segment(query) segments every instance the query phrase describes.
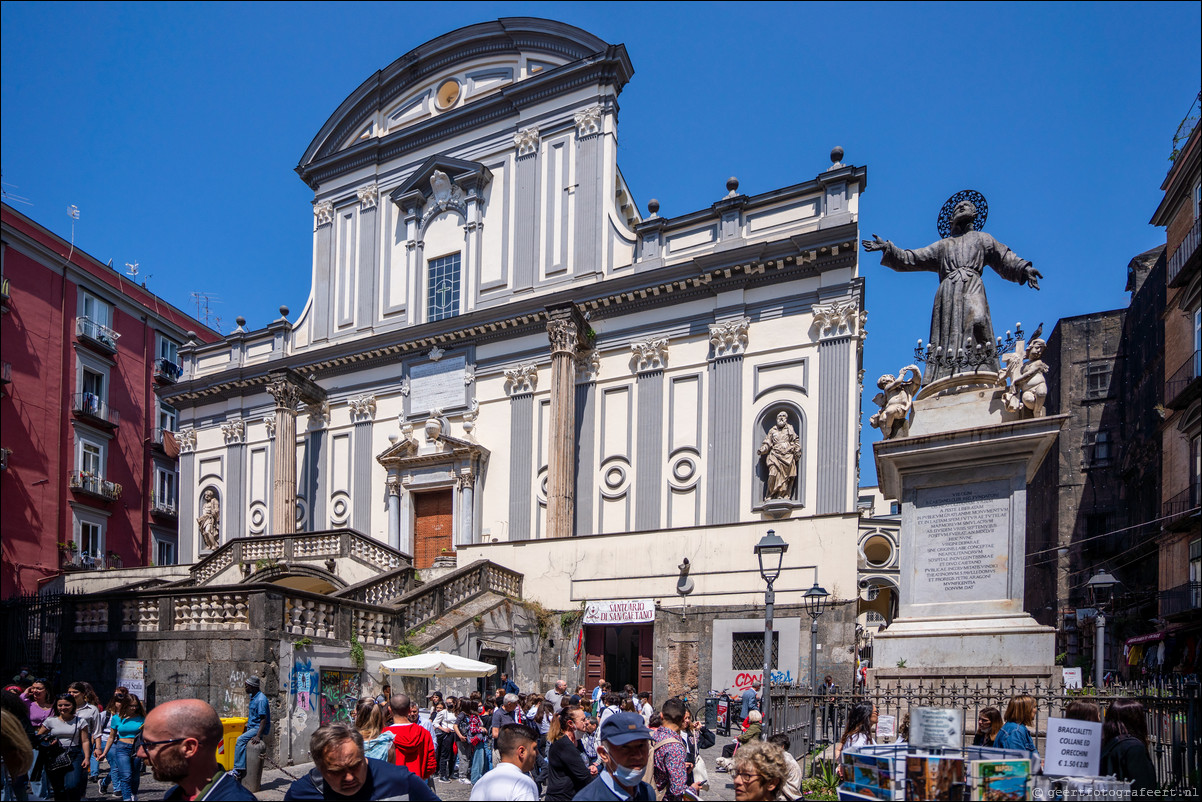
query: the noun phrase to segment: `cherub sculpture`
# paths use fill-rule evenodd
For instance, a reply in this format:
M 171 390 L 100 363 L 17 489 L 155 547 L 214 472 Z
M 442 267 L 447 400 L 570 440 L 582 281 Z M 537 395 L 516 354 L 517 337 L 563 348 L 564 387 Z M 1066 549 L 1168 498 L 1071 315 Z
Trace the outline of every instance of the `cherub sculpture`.
M 1036 336 L 1025 349 L 1021 342 L 1015 352 L 1002 357 L 1005 366 L 998 374 L 998 383 L 1005 386 L 1008 378 L 1009 384 L 1003 395 L 1003 402 L 1009 411 L 1023 413 L 1030 411 L 1031 417 L 1041 417 L 1046 415 L 1045 407 L 1047 392 L 1047 384 L 1044 375 L 1050 368 L 1042 359 L 1046 349 L 1046 342 Z
M 883 438 L 887 440 L 900 436 L 908 436 L 908 415 L 913 404 L 913 399 L 921 384 L 921 374 L 917 365 L 908 365 L 900 371 L 897 378 L 889 374 L 881 376 L 877 383 L 882 392 L 875 395 L 874 402 L 880 407 L 880 411 L 870 417 L 870 424 L 882 431 Z

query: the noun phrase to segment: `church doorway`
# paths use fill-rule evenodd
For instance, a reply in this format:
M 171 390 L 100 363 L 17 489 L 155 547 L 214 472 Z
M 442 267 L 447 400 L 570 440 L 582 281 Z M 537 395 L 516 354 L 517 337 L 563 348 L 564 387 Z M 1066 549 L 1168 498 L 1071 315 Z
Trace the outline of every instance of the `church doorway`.
M 448 554 L 452 549 L 453 513 L 453 489 L 446 489 L 414 493 L 414 566 L 419 569 L 429 568 L 445 548 Z
M 585 634 L 587 658 L 587 684 L 590 689 L 603 679 L 610 683 L 614 692 L 620 692 L 625 685 L 630 684 L 639 692 L 653 692 L 653 624 L 624 624 L 620 625 L 590 625 L 585 627 Z

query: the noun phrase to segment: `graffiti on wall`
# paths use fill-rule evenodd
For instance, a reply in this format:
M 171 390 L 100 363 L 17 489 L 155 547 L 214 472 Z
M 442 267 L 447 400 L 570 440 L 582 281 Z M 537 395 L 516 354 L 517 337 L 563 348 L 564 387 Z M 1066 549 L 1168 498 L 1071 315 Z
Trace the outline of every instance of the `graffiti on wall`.
M 317 705 L 318 685 L 318 673 L 312 667 L 310 658 L 297 658 L 294 662 L 290 679 L 290 692 L 293 697 L 294 715 L 294 722 L 299 718 L 302 728 L 307 719 L 308 713 L 315 710 Z
M 754 683 L 760 681 L 762 677 L 762 672 L 743 672 L 736 675 L 733 688 L 740 691 L 752 687 Z M 771 679 L 773 683 L 790 683 L 794 682 L 793 676 L 791 671 L 775 670 L 771 672 Z
M 360 682 L 359 673 L 355 671 L 320 670 L 320 726 L 336 722 L 353 723 L 355 709 L 360 693 Z

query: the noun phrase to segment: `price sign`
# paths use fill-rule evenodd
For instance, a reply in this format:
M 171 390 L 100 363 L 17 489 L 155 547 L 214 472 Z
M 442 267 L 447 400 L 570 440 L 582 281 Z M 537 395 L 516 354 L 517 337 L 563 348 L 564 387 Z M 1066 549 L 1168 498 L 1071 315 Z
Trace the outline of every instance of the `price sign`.
M 911 734 L 910 743 L 915 746 L 929 748 L 959 749 L 962 745 L 963 723 L 963 710 L 927 707 L 916 707 L 911 710 Z
M 1100 755 L 1103 724 L 1069 719 L 1048 718 L 1046 745 L 1047 756 L 1043 765 L 1044 774 L 1058 776 L 1098 776 L 1100 768 Z

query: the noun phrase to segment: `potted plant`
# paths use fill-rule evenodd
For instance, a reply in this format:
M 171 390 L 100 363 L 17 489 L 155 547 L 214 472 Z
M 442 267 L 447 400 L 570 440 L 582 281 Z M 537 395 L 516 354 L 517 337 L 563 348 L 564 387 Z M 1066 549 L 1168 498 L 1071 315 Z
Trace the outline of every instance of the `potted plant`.
M 60 561 L 62 568 L 79 566 L 79 552 L 77 544 L 72 540 L 57 543 L 60 553 Z

